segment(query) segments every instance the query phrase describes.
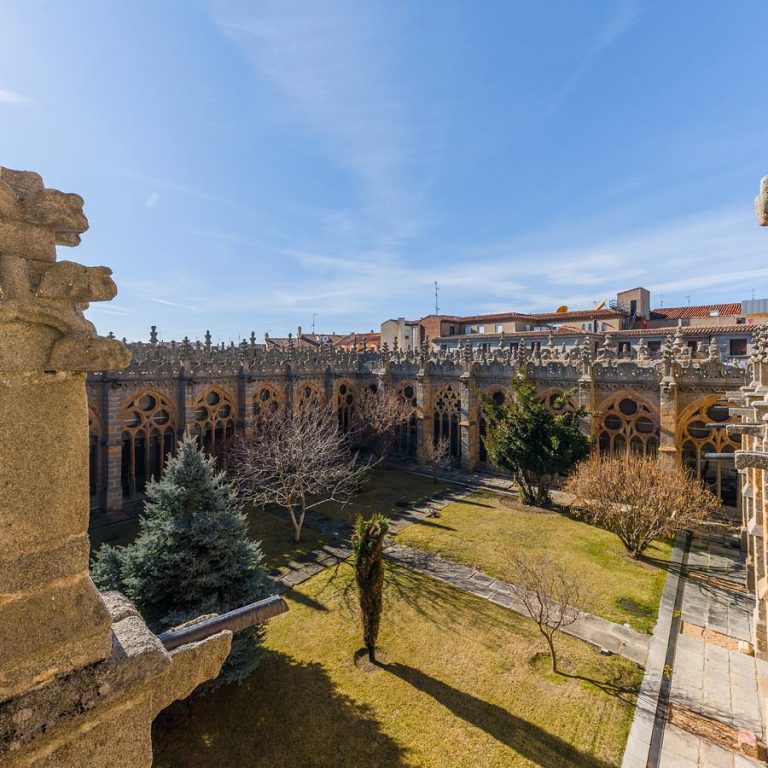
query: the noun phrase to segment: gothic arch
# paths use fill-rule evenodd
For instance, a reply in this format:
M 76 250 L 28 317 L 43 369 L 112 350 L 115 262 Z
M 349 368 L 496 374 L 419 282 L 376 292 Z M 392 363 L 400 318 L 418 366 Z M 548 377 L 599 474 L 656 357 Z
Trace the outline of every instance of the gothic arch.
M 210 386 L 196 400 L 193 409 L 193 417 L 195 422 L 194 431 L 198 436 L 201 447 L 210 455 L 215 455 L 223 449 L 228 439 L 234 435 L 237 414 L 236 399 L 232 394 L 218 386 Z
M 558 414 L 570 411 L 575 410 L 576 404 L 573 398 L 573 394 L 566 398 L 563 404 L 560 403 L 567 391 L 561 387 L 550 387 L 539 393 L 539 402 L 552 412 Z
M 451 383 L 447 383 L 435 390 L 433 400 L 433 439 L 436 445 L 440 440 L 447 440 L 451 454 L 455 459 L 459 459 L 461 455 L 461 443 L 459 431 L 459 425 L 461 409 L 461 399 L 458 385 Z
M 336 398 L 339 428 L 342 432 L 347 433 L 352 429 L 354 422 L 355 408 L 356 390 L 350 381 L 345 379 L 338 382 L 336 389 Z
M 681 463 L 697 477 L 704 481 L 713 492 L 722 499 L 723 503 L 735 506 L 737 501 L 738 474 L 732 463 L 710 460 L 705 457 L 709 453 L 731 453 L 740 448 L 740 439 L 728 436 L 725 426 L 729 423 L 738 423 L 738 418 L 731 415 L 723 398 L 716 395 L 709 395 L 698 400 L 686 407 L 679 416 L 676 431 L 676 444 L 680 451 Z M 706 424 L 719 424 L 723 426 L 708 429 Z
M 396 440 L 400 455 L 404 457 L 415 457 L 417 452 L 417 413 L 418 409 L 417 388 L 414 382 L 406 380 L 398 382 L 396 392 L 398 399 L 411 407 L 408 417 L 397 429 Z
M 254 392 L 252 400 L 252 409 L 253 417 L 258 420 L 265 415 L 277 413 L 283 409 L 285 405 L 285 400 L 284 393 L 272 384 L 264 382 L 258 384 Z
M 641 455 L 655 455 L 658 449 L 660 431 L 658 413 L 649 401 L 637 393 L 625 390 L 609 396 L 603 400 L 598 410 L 596 433 L 597 445 L 602 453 L 620 455 L 631 451 Z
M 478 406 L 478 439 L 479 443 L 478 452 L 478 459 L 480 464 L 480 468 L 485 471 L 500 471 L 489 459 L 485 443 L 485 437 L 487 433 L 487 420 L 482 401 Z M 509 391 L 505 388 L 497 385 L 494 385 L 487 388 L 483 393 L 485 397 L 490 399 L 497 405 L 502 406 L 511 395 Z
M 175 447 L 176 409 L 169 397 L 153 389 L 144 389 L 135 393 L 124 404 L 121 410 L 121 421 L 123 438 L 122 465 L 122 483 L 124 496 L 131 498 L 144 492 L 148 481 L 160 476 L 165 465 L 168 454 L 173 452 Z
M 319 410 L 323 405 L 325 400 L 323 391 L 318 384 L 313 381 L 303 381 L 298 385 L 297 390 L 296 402 L 299 409 L 302 409 L 308 406 L 315 410 Z

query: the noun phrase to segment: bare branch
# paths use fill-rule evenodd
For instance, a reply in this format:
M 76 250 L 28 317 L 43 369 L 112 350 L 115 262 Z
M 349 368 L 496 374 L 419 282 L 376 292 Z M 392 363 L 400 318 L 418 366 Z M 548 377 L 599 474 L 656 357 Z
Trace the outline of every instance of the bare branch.
M 323 503 L 333 501 L 345 503 L 356 490 L 370 466 L 360 463 L 350 449 L 348 437 L 339 431 L 335 410 L 328 407 L 320 409 L 305 408 L 292 412 L 284 411 L 261 416 L 253 420 L 252 436 L 235 438 L 229 462 L 236 488 L 243 499 L 258 505 L 276 504 L 287 509 L 294 528 L 294 539 L 299 541 L 306 513 Z
M 366 389 L 361 392 L 356 404 L 356 412 L 361 424 L 360 442 L 374 455 L 381 459 L 390 455 L 394 446 L 398 428 L 404 425 L 411 417 L 414 411 L 414 406 L 398 393 L 381 389 Z
M 582 598 L 579 581 L 559 563 L 546 556 L 536 558 L 525 555 L 517 551 L 511 551 L 508 555 L 509 586 L 513 596 L 522 604 L 526 613 L 536 624 L 539 630 L 546 640 L 550 650 L 553 672 L 558 672 L 554 639 L 557 632 L 578 620 L 582 614 L 580 607 Z
M 574 496 L 573 507 L 583 512 L 590 522 L 604 527 L 617 535 L 632 558 L 639 558 L 654 539 L 672 536 L 701 522 L 718 509 L 721 503 L 698 479 L 681 467 L 655 458 L 629 454 L 619 457 L 608 457 L 596 455 L 580 465 L 566 483 L 564 491 Z

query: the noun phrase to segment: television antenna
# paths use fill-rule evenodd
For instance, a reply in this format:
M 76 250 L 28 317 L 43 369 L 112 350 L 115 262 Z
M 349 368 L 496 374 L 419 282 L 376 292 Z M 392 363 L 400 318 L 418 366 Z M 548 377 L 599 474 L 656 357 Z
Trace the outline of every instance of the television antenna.
M 438 282 L 436 281 L 434 282 L 435 302 L 435 315 L 439 315 L 438 293 L 439 291 Z

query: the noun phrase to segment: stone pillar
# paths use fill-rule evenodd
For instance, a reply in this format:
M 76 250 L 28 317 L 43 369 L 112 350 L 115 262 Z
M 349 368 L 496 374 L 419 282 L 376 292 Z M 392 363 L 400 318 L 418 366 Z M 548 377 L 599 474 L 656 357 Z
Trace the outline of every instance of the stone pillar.
M 674 377 L 665 377 L 659 388 L 660 396 L 660 404 L 659 408 L 660 428 L 659 456 L 662 461 L 673 463 L 680 463 L 680 453 L 676 441 L 676 431 L 678 420 L 677 386 Z
M 459 424 L 461 447 L 461 470 L 468 472 L 477 472 L 479 465 L 479 444 L 478 403 L 474 373 L 474 364 L 472 364 L 467 372 L 460 376 L 461 411 Z
M 427 362 L 425 366 L 416 376 L 416 393 L 418 406 L 416 420 L 417 446 L 417 461 L 421 463 L 425 462 L 428 448 L 434 442 L 433 423 L 433 402 L 432 381 L 430 373 L 431 362 Z
M 104 511 L 109 518 L 115 519 L 121 517 L 123 512 L 122 459 L 122 425 L 120 414 L 122 403 L 121 399 L 122 389 L 117 382 L 107 377 L 103 380 L 104 426 L 104 454 L 106 470 L 104 475 L 105 485 Z
M 9 766 L 149 766 L 151 762 L 150 725 L 155 713 L 179 694 L 216 672 L 228 652 L 230 638 L 223 634 L 204 642 L 207 666 L 198 668 L 184 652 L 171 670 L 173 659 L 135 613 L 113 603 L 111 611 L 88 576 L 89 547 L 88 418 L 85 381 L 86 371 L 124 368 L 131 358 L 122 343 L 98 336 L 81 311 L 92 301 L 109 300 L 117 293 L 109 269 L 56 261 L 56 245 L 76 246 L 87 227 L 80 197 L 45 188 L 39 175 L 0 168 L 0 418 L 5 425 L 18 423 L 18 413 L 24 413 L 24 427 L 0 429 L 0 761 Z

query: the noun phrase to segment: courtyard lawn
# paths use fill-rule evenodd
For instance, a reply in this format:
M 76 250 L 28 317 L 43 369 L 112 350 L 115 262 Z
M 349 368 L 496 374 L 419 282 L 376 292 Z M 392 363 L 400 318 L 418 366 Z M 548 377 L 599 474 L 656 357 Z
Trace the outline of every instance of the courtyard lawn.
M 383 667 L 356 666 L 352 656 L 361 645 L 359 618 L 353 610 L 352 567 L 344 564 L 318 575 L 286 596 L 291 610 L 268 624 L 265 661 L 242 686 L 231 685 L 192 702 L 190 717 L 183 701 L 161 714 L 154 726 L 155 768 L 276 768 L 502 768 L 526 766 L 544 768 L 607 768 L 619 766 L 633 712 L 633 696 L 549 673 L 544 641 L 532 623 L 496 605 L 404 569 L 389 568 L 379 646 Z M 636 666 L 618 657 L 601 657 L 593 647 L 564 636 L 556 641 L 561 651 L 561 667 L 569 672 L 637 687 L 640 674 Z
M 269 570 L 279 569 L 284 566 L 291 560 L 298 560 L 310 552 L 322 546 L 326 541 L 321 534 L 309 528 L 305 528 L 302 533 L 301 542 L 297 545 L 293 540 L 293 530 L 287 515 L 262 509 L 246 509 L 248 521 L 248 535 L 251 540 L 261 542 L 261 548 L 264 555 L 264 566 Z M 113 525 L 97 528 L 90 531 L 91 549 L 94 554 L 103 543 L 117 545 L 127 545 L 134 541 L 139 532 L 139 518 L 132 519 Z
M 628 623 L 639 631 L 650 631 L 656 619 L 658 606 L 666 575 L 663 565 L 669 559 L 671 547 L 668 543 L 656 542 L 647 550 L 647 561 L 635 561 L 626 556 L 623 546 L 615 535 L 559 512 L 524 506 L 511 497 L 479 492 L 466 500 L 448 505 L 437 519 L 430 518 L 404 529 L 395 537 L 398 543 L 437 553 L 482 570 L 499 579 L 505 579 L 507 553 L 512 546 L 532 554 L 545 553 L 574 573 L 580 581 L 584 596 L 582 608 L 617 623 Z
M 267 569 L 279 569 L 291 560 L 298 560 L 327 542 L 320 533 L 306 526 L 302 529 L 301 540 L 298 544 L 293 541 L 293 529 L 288 515 L 259 508 L 250 508 L 245 511 L 248 519 L 248 536 L 252 541 L 261 541 L 261 548 L 264 555 L 264 564 Z
M 373 512 L 379 512 L 391 518 L 395 518 L 410 505 L 427 499 L 435 494 L 457 486 L 438 480 L 436 485 L 431 478 L 394 469 L 376 469 L 371 471 L 369 479 L 360 491 L 345 505 L 334 503 L 327 503 L 317 507 L 316 511 L 326 516 L 352 525 L 358 513 L 368 518 Z

